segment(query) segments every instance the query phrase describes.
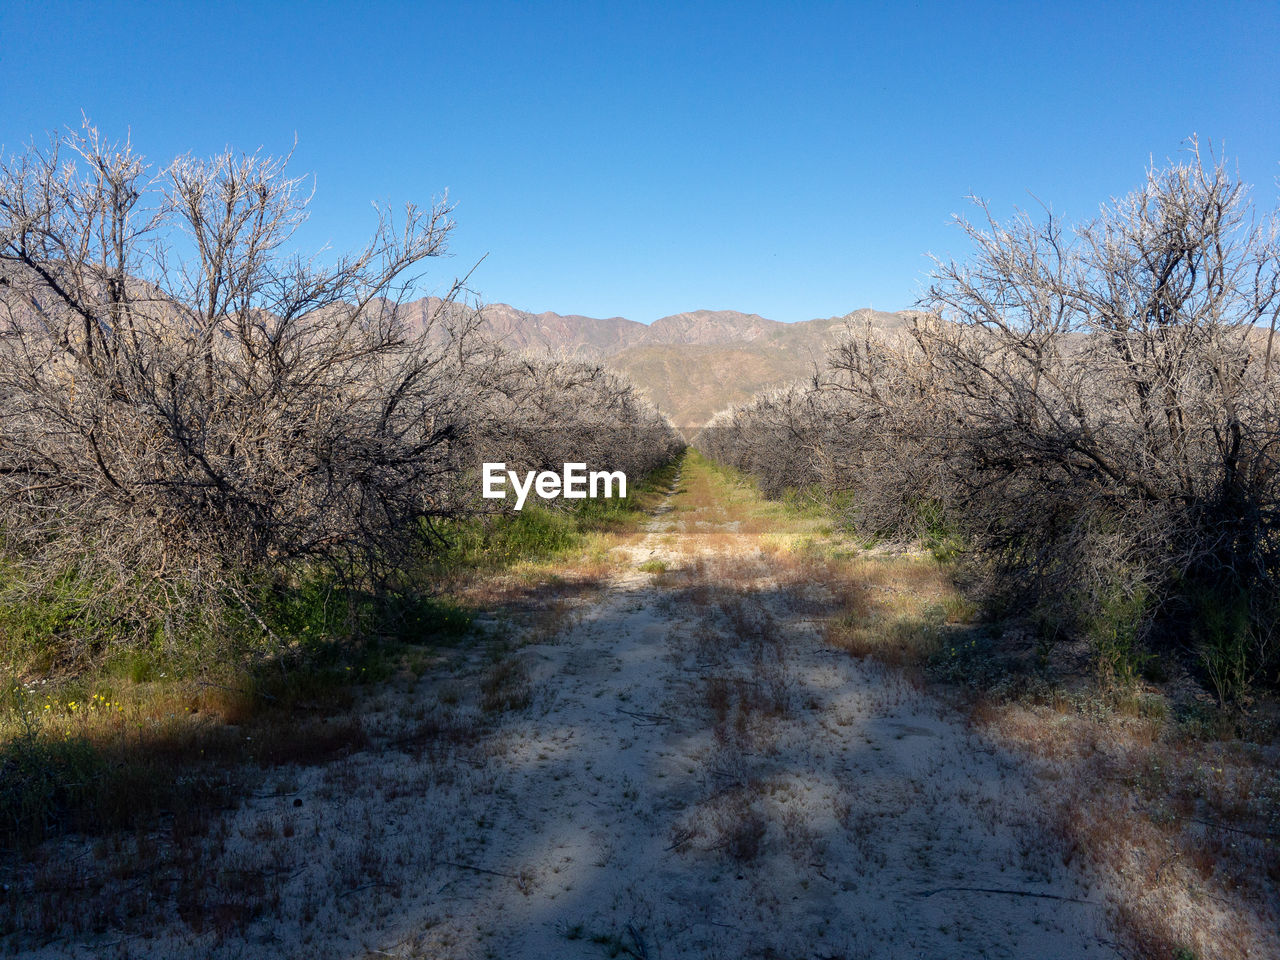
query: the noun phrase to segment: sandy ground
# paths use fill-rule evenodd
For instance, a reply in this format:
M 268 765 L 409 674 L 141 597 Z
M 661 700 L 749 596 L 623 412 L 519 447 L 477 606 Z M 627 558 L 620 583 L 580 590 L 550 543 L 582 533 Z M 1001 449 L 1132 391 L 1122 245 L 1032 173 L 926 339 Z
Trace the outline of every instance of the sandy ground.
M 958 719 L 892 671 L 825 648 L 814 625 L 814 602 L 773 584 L 749 537 L 701 538 L 676 532 L 670 515 L 659 514 L 603 596 L 574 612 L 556 635 L 516 650 L 531 679 L 532 702 L 492 721 L 440 679 L 382 697 L 371 720 L 382 747 L 299 773 L 284 796 L 259 798 L 233 816 L 227 856 L 280 877 L 275 903 L 246 925 L 194 935 L 182 924 L 99 943 L 57 945 L 43 955 L 590 958 L 605 957 L 919 958 L 1110 957 L 1103 893 L 1066 869 L 1039 821 L 1036 791 L 1014 759 L 972 735 Z M 689 593 L 729 555 L 755 572 L 697 604 Z M 637 566 L 654 559 L 695 573 L 656 577 Z M 468 666 L 473 678 L 488 668 L 478 658 Z

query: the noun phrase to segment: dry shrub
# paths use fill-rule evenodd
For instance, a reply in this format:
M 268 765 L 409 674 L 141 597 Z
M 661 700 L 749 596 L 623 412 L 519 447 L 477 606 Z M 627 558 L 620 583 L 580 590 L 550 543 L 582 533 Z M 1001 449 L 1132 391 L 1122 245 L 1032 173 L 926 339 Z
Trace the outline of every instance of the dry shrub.
M 527 668 L 522 660 L 514 656 L 506 656 L 493 664 L 482 677 L 480 684 L 482 708 L 487 714 L 522 709 L 530 704 L 532 697 L 532 687 Z
M 713 676 L 708 678 L 704 685 L 704 697 L 706 705 L 711 711 L 714 724 L 718 726 L 725 724 L 729 718 L 734 702 L 733 684 L 730 678 L 723 676 Z
M 979 202 L 979 222 L 958 221 L 975 250 L 971 260 L 939 262 L 922 312 L 893 330 L 855 322 L 812 384 L 769 393 L 719 416 L 694 442 L 712 457 L 754 474 L 767 492 L 808 485 L 822 488 L 830 505 L 867 538 L 924 542 L 941 560 L 964 556 L 995 607 L 1032 613 L 1048 639 L 1071 635 L 1091 639 L 1100 669 L 1114 679 L 1130 680 L 1171 646 L 1193 653 L 1221 700 L 1237 697 L 1255 680 L 1277 681 L 1276 611 L 1280 606 L 1280 390 L 1276 390 L 1275 326 L 1280 313 L 1280 245 L 1275 212 L 1259 213 L 1225 161 L 1206 163 L 1193 141 L 1191 159 L 1149 169 L 1142 187 L 1072 230 L 1051 213 L 997 222 Z
M 791 682 L 784 672 L 775 666 L 756 675 L 749 677 L 718 675 L 710 676 L 704 683 L 704 702 L 710 711 L 717 727 L 731 726 L 740 732 L 745 730 L 751 718 L 780 719 L 792 714 L 793 691 Z
M 757 805 L 761 787 L 757 782 L 730 791 L 712 801 L 710 828 L 712 836 L 711 847 L 722 851 L 737 862 L 749 863 L 757 859 L 763 850 L 768 830 L 768 821 Z
M 451 508 L 450 464 L 459 435 L 458 357 L 411 329 L 397 302 L 421 262 L 444 252 L 452 225 L 443 202 L 396 217 L 386 210 L 368 249 L 326 268 L 289 259 L 282 246 L 305 217 L 310 195 L 303 180 L 286 175 L 286 160 L 225 154 L 204 162 L 183 156 L 157 173 L 126 145 L 109 144 L 87 125 L 83 133 L 9 157 L 0 171 L 0 473 L 5 552 L 19 561 L 9 580 L 34 589 L 71 577 L 92 582 L 78 599 L 85 604 L 111 604 L 117 622 L 243 587 L 246 572 L 302 562 L 372 572 L 396 561 L 424 520 Z
M 54 642 L 41 663 L 66 665 L 95 645 L 159 636 L 171 643 L 235 617 L 260 636 L 273 634 L 270 598 L 318 577 L 345 594 L 416 589 L 413 574 L 481 507 L 476 470 L 484 459 L 525 471 L 580 461 L 640 478 L 681 448 L 672 426 L 627 383 L 595 363 L 512 355 L 477 336 L 483 314 L 461 303 L 461 282 L 441 298 L 413 300 L 425 261 L 445 253 L 453 224 L 447 203 L 382 212 L 367 248 L 325 264 L 285 252 L 291 236 L 307 217 L 311 193 L 304 179 L 288 175 L 286 159 L 225 153 L 206 161 L 186 156 L 156 170 L 125 144 L 109 143 L 87 122 L 83 131 L 5 157 L 0 168 L 0 631 Z
M 731 635 L 736 642 L 756 646 L 777 642 L 777 629 L 770 614 L 761 604 L 748 602 L 743 596 L 731 595 L 721 599 L 718 605 L 721 613 L 729 624 Z

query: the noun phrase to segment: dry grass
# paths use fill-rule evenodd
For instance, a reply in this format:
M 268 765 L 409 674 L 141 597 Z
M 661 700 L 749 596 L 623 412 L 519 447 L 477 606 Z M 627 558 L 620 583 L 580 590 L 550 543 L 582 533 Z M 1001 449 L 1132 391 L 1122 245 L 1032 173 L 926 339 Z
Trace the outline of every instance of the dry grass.
M 1114 921 L 1126 955 L 1151 960 L 1280 956 L 1280 934 L 1280 753 L 1274 747 L 1186 736 L 1162 696 L 1122 690 L 1071 696 L 1061 692 L 1032 703 L 985 696 L 972 707 L 975 726 L 1002 742 L 1034 757 L 1065 856 L 1101 877 L 1116 899 Z M 975 612 L 932 560 L 922 557 L 873 557 L 854 561 L 844 568 L 850 586 L 839 587 L 841 613 L 827 624 L 824 634 L 831 645 L 924 675 L 923 666 L 944 666 L 956 654 L 949 626 L 970 620 Z
M 436 591 L 465 606 L 501 614 L 526 614 L 530 611 L 555 608 L 561 614 L 597 599 L 605 587 L 631 564 L 633 551 L 647 536 L 642 525 L 673 488 L 663 475 L 660 483 L 639 485 L 630 497 L 632 509 L 612 520 L 606 528 L 588 530 L 580 534 L 573 545 L 548 556 L 523 560 L 496 568 L 461 568 L 441 572 L 434 584 Z
M 485 673 L 480 681 L 481 705 L 485 713 L 496 713 L 522 709 L 528 705 L 532 698 L 532 689 L 527 669 L 523 661 L 512 655 L 507 655 L 496 661 Z
M 30 694 L 0 722 L 5 782 L 0 794 L 7 817 L 0 829 L 4 844 L 26 849 L 46 838 L 71 830 L 91 834 L 139 827 L 165 809 L 227 805 L 256 782 L 264 769 L 321 763 L 369 745 L 360 717 L 346 712 L 350 691 L 340 690 L 316 701 L 283 704 L 245 690 L 206 682 L 138 683 L 118 681 L 81 697 Z
M 733 860 L 744 863 L 754 861 L 760 854 L 768 829 L 768 821 L 756 805 L 762 790 L 759 784 L 751 784 L 739 790 L 729 792 L 716 803 L 712 811 L 713 848 L 721 850 Z
M 955 587 L 948 570 L 925 554 L 894 555 L 826 554 L 811 550 L 787 555 L 786 579 L 799 584 L 822 585 L 829 600 L 823 605 L 831 612 L 822 630 L 827 644 L 858 657 L 871 657 L 894 666 L 918 670 L 942 654 L 949 625 L 969 622 L 975 612 Z
M 500 640 L 488 669 L 466 670 L 464 650 L 439 669 L 457 679 L 424 684 L 409 663 L 383 689 L 395 722 L 380 724 L 378 711 L 277 715 L 258 705 L 235 727 L 213 720 L 180 720 L 187 739 L 144 737 L 138 755 L 156 760 L 147 781 L 126 785 L 119 800 L 143 815 L 89 837 L 61 834 L 0 863 L 0 930 L 19 934 L 3 945 L 20 950 L 58 937 L 87 936 L 97 942 L 115 930 L 160 929 L 177 918 L 188 937 L 199 938 L 211 948 L 238 936 L 249 921 L 264 914 L 306 926 L 337 893 L 337 908 L 369 909 L 369 899 L 344 895 L 367 889 L 394 899 L 401 862 L 388 860 L 387 823 L 353 823 L 350 834 L 318 833 L 316 803 L 341 806 L 361 791 L 376 793 L 383 801 L 416 797 L 457 777 L 460 758 L 475 768 L 474 747 L 489 727 L 484 712 L 518 709 L 531 693 L 523 665 Z M 107 720 L 107 707 L 93 708 L 79 728 L 102 739 L 117 734 L 115 718 L 138 716 L 112 702 L 113 719 Z M 332 890 L 313 890 L 300 900 L 290 882 L 311 863 L 323 861 Z M 398 771 L 392 779 L 369 781 L 370 751 L 401 751 L 413 760 L 378 768 Z M 189 785 L 190 792 L 157 792 L 165 782 Z M 306 802 L 294 798 L 304 780 L 311 783 Z M 125 725 L 125 740 L 133 742 L 138 728 Z M 205 730 L 205 739 L 190 740 L 192 729 Z M 166 807 L 153 809 L 152 797 L 164 799 Z M 308 765 L 321 767 L 316 775 L 303 773 Z M 192 761 L 203 750 L 203 767 Z
M 785 632 L 770 612 L 784 588 L 803 576 L 802 543 L 813 540 L 804 520 L 782 505 L 762 500 L 752 487 L 690 455 L 683 477 L 684 492 L 677 498 L 673 515 L 682 534 L 677 547 L 689 560 L 663 577 L 673 610 L 699 617 L 688 639 L 700 670 L 694 693 L 712 734 L 709 767 L 715 772 L 708 795 L 690 806 L 672 828 L 671 849 L 727 858 L 732 863 L 746 865 L 761 859 L 772 842 L 774 813 L 769 798 L 769 784 L 760 766 L 776 753 L 784 725 L 795 717 L 797 692 L 780 645 Z M 725 523 L 736 525 L 731 531 L 712 529 Z
M 1280 956 L 1280 754 L 1275 747 L 1186 736 L 1161 695 L 1099 690 L 1084 698 L 1061 693 L 1030 704 L 997 696 L 980 699 L 972 710 L 977 728 L 1034 758 L 1065 856 L 1101 877 L 1116 899 L 1114 921 L 1125 955 L 1151 960 Z M 826 625 L 825 635 L 833 646 L 904 668 L 922 679 L 925 665 L 944 667 L 957 653 L 949 625 L 970 620 L 974 612 L 931 560 L 912 556 L 859 559 L 847 569 L 855 587 L 842 590 L 842 613 Z
M 1042 778 L 1054 784 L 1054 810 L 1065 847 L 1104 879 L 1117 895 L 1119 928 L 1133 954 L 1153 960 L 1186 956 L 1238 958 L 1280 955 L 1280 749 L 1235 740 L 1199 739 L 1167 714 L 1161 697 L 1151 694 L 1146 711 L 1133 709 L 1132 698 L 1056 698 L 1046 703 L 982 702 L 974 711 L 976 725 L 998 741 L 1014 745 L 1036 757 Z
M 712 463 L 692 449 L 686 456 L 680 496 L 673 510 L 679 529 L 685 533 L 712 533 L 720 537 L 792 537 L 829 532 L 829 523 L 819 515 L 778 502 L 764 499 L 750 479 Z M 732 531 L 712 530 L 727 525 Z

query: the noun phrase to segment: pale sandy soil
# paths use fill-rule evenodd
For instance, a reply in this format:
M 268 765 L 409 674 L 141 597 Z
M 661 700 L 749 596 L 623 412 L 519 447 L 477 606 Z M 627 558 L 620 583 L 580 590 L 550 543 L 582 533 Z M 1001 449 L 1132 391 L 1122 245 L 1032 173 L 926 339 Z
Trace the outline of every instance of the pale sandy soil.
M 818 601 L 777 585 L 749 535 L 700 538 L 678 531 L 661 513 L 601 597 L 575 611 L 553 638 L 518 648 L 533 685 L 530 705 L 483 721 L 470 690 L 487 666 L 475 656 L 458 680 L 426 679 L 414 688 L 385 694 L 369 707 L 380 747 L 297 775 L 288 796 L 257 799 L 235 814 L 227 843 L 244 868 L 276 871 L 278 898 L 245 928 L 195 936 L 175 917 L 172 927 L 50 947 L 41 956 L 572 958 L 619 956 L 658 958 L 1070 958 L 1111 956 L 1104 893 L 1068 869 L 1042 825 L 1036 791 L 1015 758 L 976 738 L 958 718 L 893 672 L 824 647 L 814 626 Z M 730 556 L 737 578 L 694 603 L 691 591 Z M 694 573 L 653 576 L 637 566 L 654 559 Z

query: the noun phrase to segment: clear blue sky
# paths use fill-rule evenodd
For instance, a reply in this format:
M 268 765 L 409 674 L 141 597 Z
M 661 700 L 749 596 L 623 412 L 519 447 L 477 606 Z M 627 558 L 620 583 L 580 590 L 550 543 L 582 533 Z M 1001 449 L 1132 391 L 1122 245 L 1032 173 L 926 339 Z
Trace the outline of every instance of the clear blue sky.
M 970 191 L 989 198 L 1002 213 L 1038 197 L 1070 217 L 1088 217 L 1104 199 L 1136 187 L 1149 156 L 1171 157 L 1193 131 L 1222 144 L 1267 208 L 1276 203 L 1280 155 L 1280 2 L 1020 3 L 330 4 L 35 3 L 7 0 L 0 7 L 0 141 L 9 151 L 42 132 L 78 122 L 82 109 L 108 134 L 131 129 L 135 145 L 152 160 L 222 149 L 287 151 L 297 134 L 294 166 L 318 178 L 312 221 L 300 238 L 309 246 L 356 247 L 372 228 L 371 200 L 425 202 L 446 189 L 457 207 L 452 259 L 436 264 L 441 285 L 488 252 L 472 283 L 486 298 L 531 309 L 643 320 L 693 308 L 740 309 L 787 321 L 840 314 L 864 305 L 896 310 L 913 302 L 930 265 L 925 254 L 964 251 L 950 219 Z

